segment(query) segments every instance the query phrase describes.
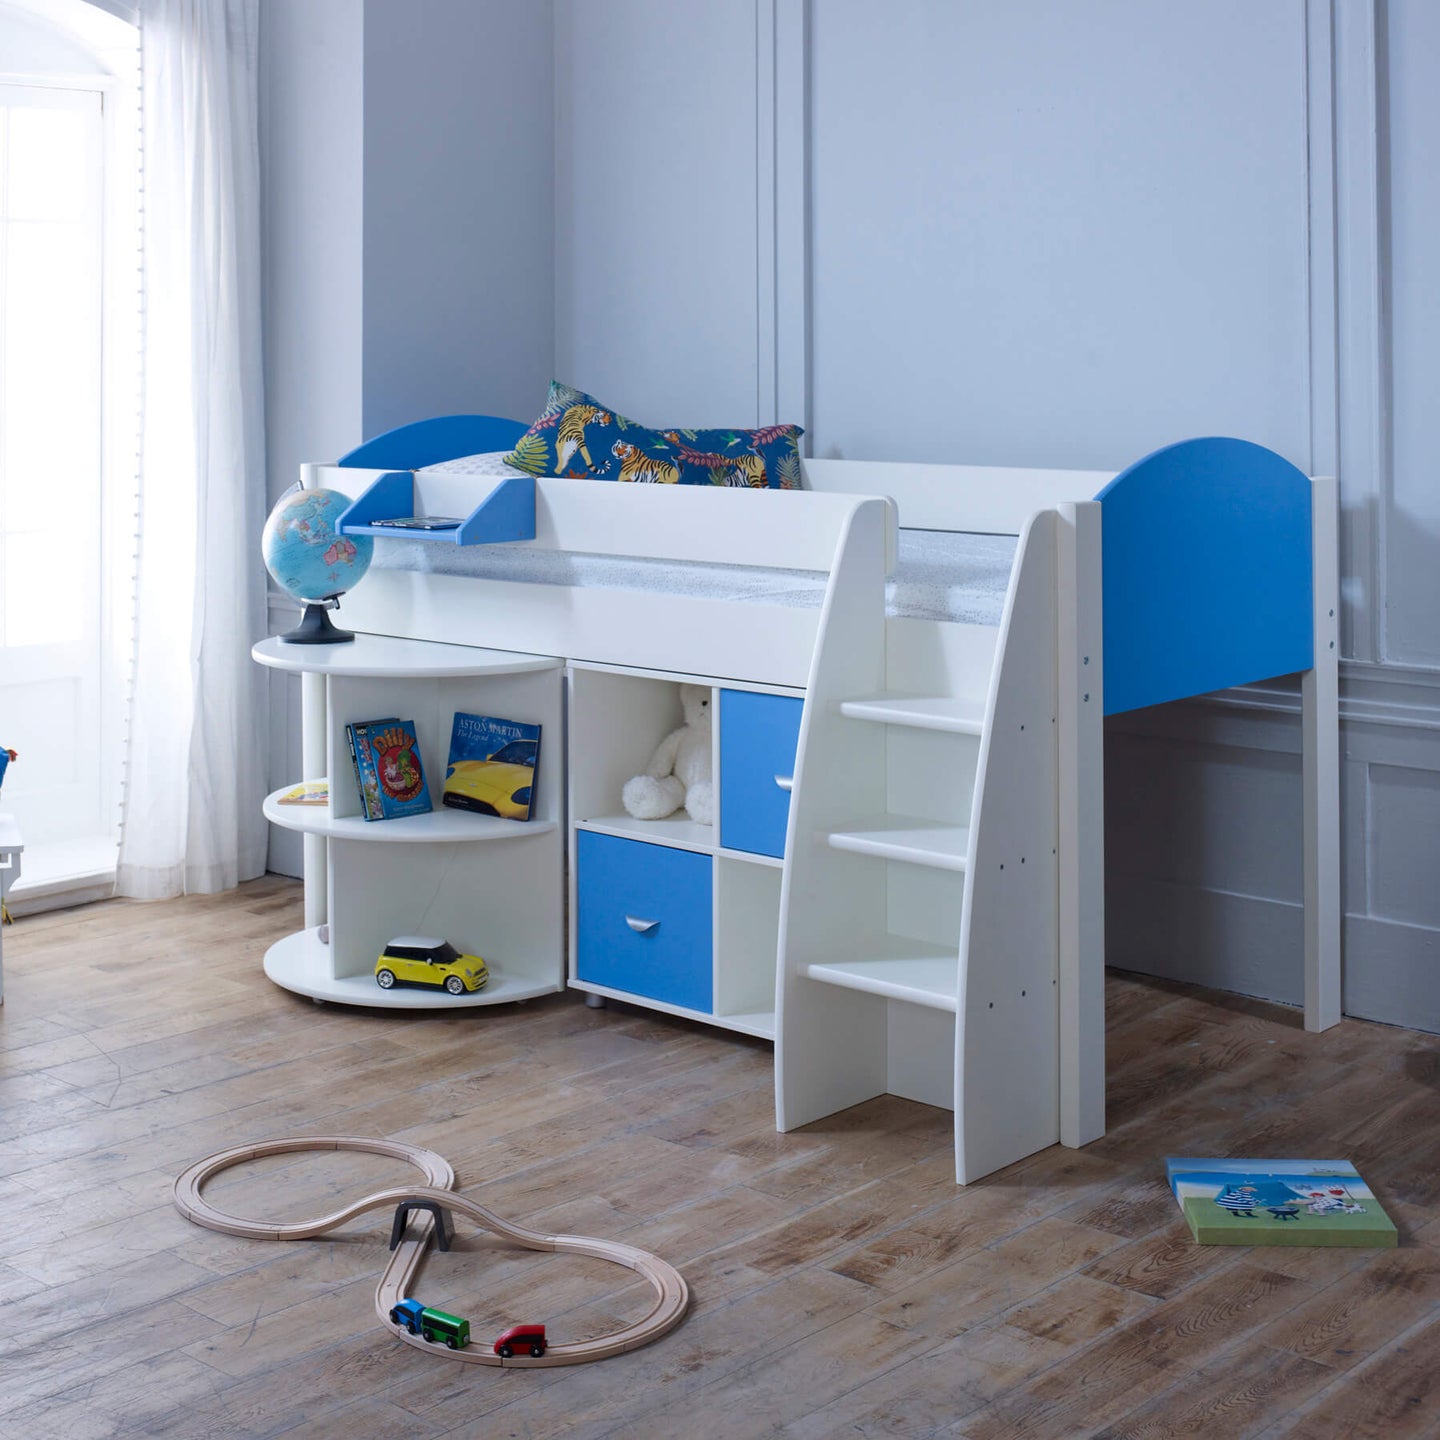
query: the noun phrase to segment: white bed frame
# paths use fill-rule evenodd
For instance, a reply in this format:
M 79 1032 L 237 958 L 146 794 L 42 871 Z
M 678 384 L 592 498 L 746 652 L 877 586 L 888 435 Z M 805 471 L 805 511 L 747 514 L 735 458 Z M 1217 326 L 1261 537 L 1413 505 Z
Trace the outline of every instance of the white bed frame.
M 1095 498 L 1109 474 L 809 460 L 806 492 L 733 492 L 544 479 L 535 482 L 536 546 L 609 554 L 819 570 L 829 575 L 823 607 L 815 610 L 628 591 L 495 581 L 377 568 L 344 602 L 343 623 L 359 630 L 806 691 L 785 849 L 777 965 L 776 1126 L 788 1131 L 886 1091 L 954 1108 L 957 1180 L 967 1183 L 1054 1142 L 1078 1147 L 1104 1134 L 1103 502 Z M 1305 1025 L 1322 1030 L 1340 1018 L 1335 483 L 1310 481 L 1313 663 L 1304 676 Z M 1018 534 L 1016 559 L 999 627 L 886 617 L 884 583 L 895 557 L 897 520 L 916 528 Z M 416 471 L 417 513 L 467 513 L 495 482 Z M 359 497 L 381 471 L 307 465 L 302 480 Z

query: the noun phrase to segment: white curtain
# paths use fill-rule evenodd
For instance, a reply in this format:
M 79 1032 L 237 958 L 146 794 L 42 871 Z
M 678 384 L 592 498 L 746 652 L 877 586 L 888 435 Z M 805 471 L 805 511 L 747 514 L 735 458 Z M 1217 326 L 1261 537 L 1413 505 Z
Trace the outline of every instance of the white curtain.
M 261 810 L 266 772 L 263 691 L 248 650 L 266 623 L 257 545 L 265 508 L 260 315 L 258 122 L 257 118 L 258 0 L 142 0 L 145 286 L 145 378 L 135 667 L 118 878 L 119 893 L 146 899 L 224 889 L 264 872 L 267 834 Z

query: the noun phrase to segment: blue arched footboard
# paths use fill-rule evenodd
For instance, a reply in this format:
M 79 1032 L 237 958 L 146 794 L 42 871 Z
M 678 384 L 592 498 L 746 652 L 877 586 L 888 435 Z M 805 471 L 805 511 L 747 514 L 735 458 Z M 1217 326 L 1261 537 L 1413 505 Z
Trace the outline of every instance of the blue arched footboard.
M 1271 450 L 1232 438 L 1200 438 L 1168 446 L 1130 466 L 1101 491 L 1104 610 L 1104 711 L 1112 714 L 1308 669 L 1313 664 L 1312 483 L 1300 470 Z

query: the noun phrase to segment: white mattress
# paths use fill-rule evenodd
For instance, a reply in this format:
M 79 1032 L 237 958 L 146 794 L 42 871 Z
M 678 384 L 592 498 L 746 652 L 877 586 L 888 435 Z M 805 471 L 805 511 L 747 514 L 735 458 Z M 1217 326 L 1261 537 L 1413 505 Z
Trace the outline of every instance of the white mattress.
M 387 537 L 375 547 L 374 566 L 527 583 L 595 587 L 687 595 L 735 602 L 818 608 L 823 601 L 827 577 L 824 572 L 630 558 L 541 549 L 528 542 L 467 546 Z M 900 529 L 897 564 L 887 586 L 887 615 L 994 626 L 1000 622 L 1017 540 L 1013 536 Z M 467 457 L 430 468 L 437 473 L 485 476 L 521 473 L 503 465 L 498 454 Z

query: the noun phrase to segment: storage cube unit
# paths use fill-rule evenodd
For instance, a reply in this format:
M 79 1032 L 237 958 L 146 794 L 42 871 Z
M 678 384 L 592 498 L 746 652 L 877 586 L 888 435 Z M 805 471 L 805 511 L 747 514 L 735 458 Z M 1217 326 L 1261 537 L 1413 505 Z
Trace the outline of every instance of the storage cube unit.
M 571 827 L 572 984 L 591 993 L 631 1000 L 750 1034 L 773 1037 L 780 893 L 794 759 L 804 698 L 797 691 L 731 686 L 706 677 L 574 664 L 569 668 L 569 796 Z M 684 722 L 678 687 L 687 682 L 710 687 L 717 823 L 700 825 L 681 812 L 660 821 L 637 820 L 625 812 L 620 798 L 625 782 L 644 771 L 658 743 Z

